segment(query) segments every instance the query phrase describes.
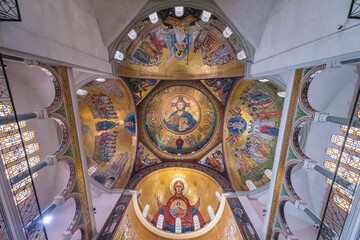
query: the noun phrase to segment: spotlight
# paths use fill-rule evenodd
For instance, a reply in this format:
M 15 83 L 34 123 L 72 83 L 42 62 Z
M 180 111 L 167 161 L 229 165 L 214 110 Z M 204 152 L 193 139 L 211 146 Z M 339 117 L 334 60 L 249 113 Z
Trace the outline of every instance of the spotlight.
M 48 215 L 47 215 L 43 217 L 42 220 L 43 224 L 47 225 L 48 224 L 52 221 L 52 217 Z
M 81 88 L 77 90 L 76 93 L 78 95 L 83 96 L 87 94 L 88 93 L 85 89 L 81 89 Z
M 105 82 L 105 78 L 96 78 L 95 80 L 98 82 Z

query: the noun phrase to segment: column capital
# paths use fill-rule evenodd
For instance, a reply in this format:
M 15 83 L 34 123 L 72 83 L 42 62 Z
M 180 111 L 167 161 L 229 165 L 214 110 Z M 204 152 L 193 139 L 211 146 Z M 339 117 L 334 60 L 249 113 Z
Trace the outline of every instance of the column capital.
M 64 196 L 60 195 L 56 195 L 58 196 L 55 196 L 53 200 L 53 204 L 57 205 L 56 206 L 56 207 L 61 206 L 65 204 L 65 200 Z
M 57 162 L 57 160 L 56 155 L 47 155 L 46 154 L 45 159 L 44 161 L 48 163 L 46 164 L 49 166 L 55 165 Z
M 37 67 L 39 64 L 39 62 L 35 60 L 29 59 L 24 59 L 24 65 L 28 67 Z
M 303 167 L 307 169 L 312 169 L 312 171 L 317 164 L 317 161 L 310 159 L 305 159 L 303 163 Z
M 314 118 L 314 122 L 326 122 L 326 118 L 331 114 L 324 112 L 315 112 Z
M 46 119 L 48 118 L 48 114 L 47 109 L 39 109 L 41 110 L 36 110 L 35 113 L 37 118 L 40 119 Z
M 62 236 L 62 240 L 71 240 L 72 236 L 73 235 L 71 231 L 66 230 L 66 231 L 62 233 L 61 238 Z
M 298 210 L 302 210 L 303 211 L 307 206 L 307 204 L 305 200 L 301 199 L 300 200 L 296 200 L 295 202 L 295 206 Z

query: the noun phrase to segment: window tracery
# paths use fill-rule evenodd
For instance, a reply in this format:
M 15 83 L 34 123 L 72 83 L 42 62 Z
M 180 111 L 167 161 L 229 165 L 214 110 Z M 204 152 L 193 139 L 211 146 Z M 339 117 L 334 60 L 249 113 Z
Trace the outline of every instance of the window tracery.
M 351 204 L 349 202 L 337 195 L 334 195 L 332 199 L 335 204 L 343 210 L 347 212 L 348 213 L 350 212 L 351 208 Z

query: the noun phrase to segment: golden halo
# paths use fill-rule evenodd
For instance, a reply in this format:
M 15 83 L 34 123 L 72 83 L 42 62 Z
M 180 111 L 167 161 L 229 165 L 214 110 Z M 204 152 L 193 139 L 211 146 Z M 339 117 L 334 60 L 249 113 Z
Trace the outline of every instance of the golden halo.
M 190 101 L 184 96 L 181 96 L 185 102 L 185 103 L 190 105 Z M 171 102 L 175 104 L 176 104 L 179 98 L 180 97 L 175 97 Z M 172 106 L 172 109 L 174 112 L 177 111 L 177 107 L 176 106 Z M 185 111 L 189 111 L 190 107 L 189 106 L 185 106 Z
M 183 193 L 183 195 L 186 195 L 188 191 L 188 184 L 186 180 L 182 177 L 174 177 L 171 181 L 169 185 L 170 193 L 171 191 L 172 195 L 175 195 L 174 185 L 176 181 L 180 181 L 183 182 L 184 186 Z

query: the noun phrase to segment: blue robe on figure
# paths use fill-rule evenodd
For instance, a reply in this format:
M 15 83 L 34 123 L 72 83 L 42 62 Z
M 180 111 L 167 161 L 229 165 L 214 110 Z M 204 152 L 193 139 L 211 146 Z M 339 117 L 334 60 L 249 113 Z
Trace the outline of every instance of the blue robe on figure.
M 170 129 L 177 132 L 184 132 L 188 130 L 193 128 L 197 123 L 197 122 L 189 112 L 184 111 L 180 118 L 186 118 L 187 120 L 187 122 L 188 128 L 182 131 L 179 130 L 179 124 L 175 125 L 167 123 L 164 118 L 164 120 L 163 120 L 166 126 Z M 170 115 L 170 117 L 172 117 L 177 114 L 178 110 Z

